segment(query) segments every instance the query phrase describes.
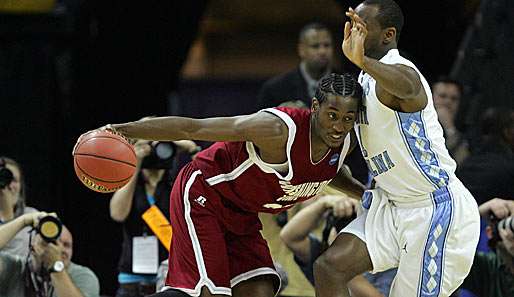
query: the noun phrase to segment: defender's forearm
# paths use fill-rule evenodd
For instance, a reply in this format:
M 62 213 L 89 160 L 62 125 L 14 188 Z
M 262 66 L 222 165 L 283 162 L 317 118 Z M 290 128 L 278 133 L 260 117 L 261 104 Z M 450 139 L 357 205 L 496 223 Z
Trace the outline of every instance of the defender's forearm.
M 420 92 L 421 84 L 419 84 L 413 73 L 407 69 L 409 66 L 393 64 L 385 64 L 373 58 L 365 57 L 362 70 L 372 76 L 376 81 L 378 85 L 389 93 L 400 99 L 412 99 Z

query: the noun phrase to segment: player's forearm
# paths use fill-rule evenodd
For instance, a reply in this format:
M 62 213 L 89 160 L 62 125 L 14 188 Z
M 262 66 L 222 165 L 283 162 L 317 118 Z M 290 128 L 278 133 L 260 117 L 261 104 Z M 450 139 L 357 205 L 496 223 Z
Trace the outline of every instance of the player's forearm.
M 185 139 L 190 139 L 189 135 L 192 130 L 192 123 L 193 119 L 189 118 L 169 116 L 170 117 L 160 117 L 119 124 L 113 124 L 111 125 L 114 130 L 129 138 L 151 140 L 169 140 L 169 141 Z
M 0 249 L 4 248 L 7 243 L 22 229 L 26 226 L 24 218 L 24 216 L 21 216 L 7 223 L 0 225 Z
M 375 59 L 369 57 L 365 57 L 364 62 L 362 66 L 362 70 L 372 76 L 376 81 L 379 86 L 394 96 L 401 99 L 413 99 L 419 94 L 421 86 L 416 78 L 407 70 L 399 65 L 395 65 L 385 64 Z

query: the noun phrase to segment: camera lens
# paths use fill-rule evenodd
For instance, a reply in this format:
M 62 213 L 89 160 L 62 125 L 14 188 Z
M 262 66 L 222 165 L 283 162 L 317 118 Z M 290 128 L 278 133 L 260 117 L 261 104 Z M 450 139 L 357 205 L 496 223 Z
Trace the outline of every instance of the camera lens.
M 60 235 L 62 231 L 62 224 L 60 220 L 53 216 L 49 215 L 40 219 L 37 229 L 38 232 L 44 240 L 48 242 L 55 241 Z
M 155 152 L 158 158 L 161 159 L 167 159 L 171 157 L 174 153 L 174 149 L 172 145 L 169 143 L 164 142 L 160 142 L 156 144 L 155 148 Z
M 507 224 L 511 231 L 514 232 L 514 222 L 513 217 L 508 217 L 507 220 Z
M 514 232 L 514 222 L 513 217 L 509 217 L 502 219 L 498 224 L 500 228 L 505 229 L 510 228 L 511 231 Z

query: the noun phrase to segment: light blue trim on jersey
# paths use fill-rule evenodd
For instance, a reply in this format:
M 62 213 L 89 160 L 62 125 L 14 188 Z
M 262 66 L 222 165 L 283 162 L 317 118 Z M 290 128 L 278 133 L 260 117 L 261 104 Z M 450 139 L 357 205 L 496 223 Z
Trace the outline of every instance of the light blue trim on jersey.
M 440 167 L 436 153 L 431 148 L 431 143 L 427 136 L 425 126 L 422 117 L 422 110 L 414 113 L 407 113 L 395 111 L 400 127 L 400 132 L 408 149 L 418 168 L 426 179 L 437 189 L 447 186 L 449 183 L 449 176 L 445 170 Z
M 423 254 L 423 266 L 418 285 L 418 292 L 417 296 L 422 297 L 435 297 L 439 296 L 444 270 L 443 272 L 444 254 L 446 240 L 451 223 L 453 214 L 453 203 L 451 194 L 446 186 L 435 191 L 431 194 L 433 201 L 433 212 L 429 231 Z
M 362 200 L 362 204 L 363 208 L 368 209 L 370 208 L 373 197 L 373 195 L 371 191 L 367 190 L 363 193 Z
M 118 275 L 118 281 L 120 284 L 135 283 L 155 283 L 157 279 L 156 275 L 154 274 L 136 274 L 120 272 Z

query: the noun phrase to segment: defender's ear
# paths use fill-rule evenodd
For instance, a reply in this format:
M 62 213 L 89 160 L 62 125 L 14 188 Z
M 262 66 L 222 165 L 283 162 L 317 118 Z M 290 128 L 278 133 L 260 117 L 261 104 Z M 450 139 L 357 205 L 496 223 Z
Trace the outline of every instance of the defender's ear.
M 388 44 L 392 42 L 396 42 L 396 37 L 397 33 L 396 28 L 392 27 L 387 27 L 389 28 L 384 29 L 383 43 L 386 44 Z

